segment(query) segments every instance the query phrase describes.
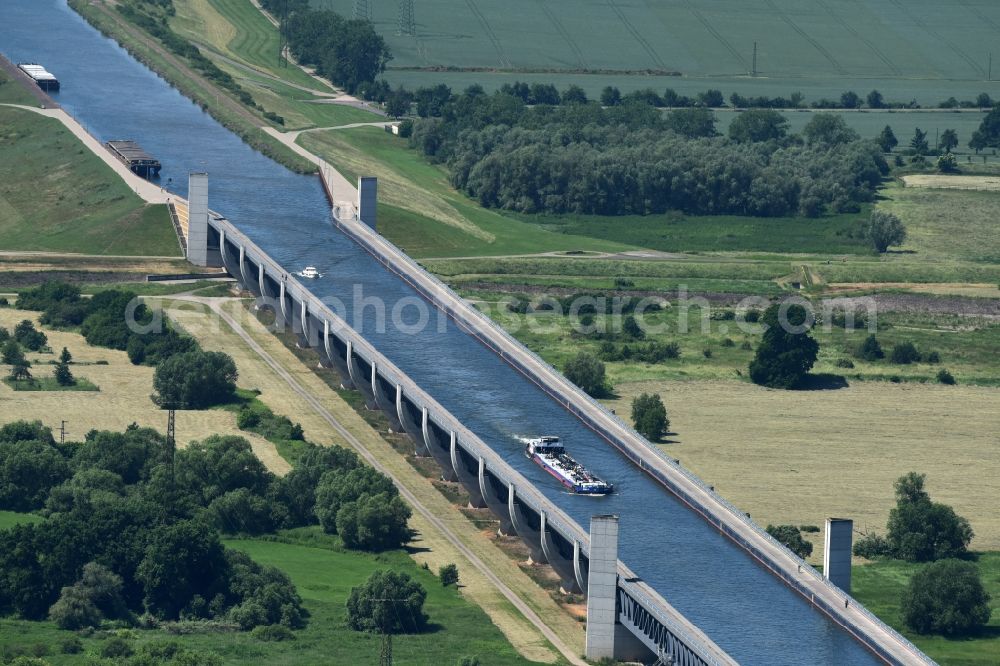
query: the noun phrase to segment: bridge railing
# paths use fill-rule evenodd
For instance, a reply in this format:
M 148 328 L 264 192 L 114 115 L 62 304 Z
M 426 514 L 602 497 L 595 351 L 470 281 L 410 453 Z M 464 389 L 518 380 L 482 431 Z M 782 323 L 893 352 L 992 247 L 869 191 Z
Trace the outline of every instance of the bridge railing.
M 706 493 L 732 518 L 736 519 L 760 538 L 781 550 L 790 561 L 790 565 L 799 569 L 815 583 L 826 588 L 835 595 L 842 596 L 846 594 L 771 535 L 739 508 L 716 492 L 714 488 L 649 442 L 615 413 L 570 382 L 554 367 L 511 335 L 508 331 L 459 296 L 446 284 L 421 266 L 395 244 L 355 220 L 346 221 L 335 218 L 335 222 L 354 236 L 358 236 L 380 259 L 386 266 L 398 273 L 400 268 L 392 266 L 401 262 L 411 271 L 428 280 L 450 298 L 441 298 L 406 280 L 433 302 L 438 303 L 453 315 L 466 328 L 484 327 L 554 374 L 562 392 L 567 392 L 574 398 L 588 404 L 629 438 L 631 442 L 620 441 L 621 446 L 628 448 L 636 444 Z M 898 643 L 920 663 L 935 664 L 932 660 L 922 653 L 914 644 L 859 603 L 855 602 L 852 607 Z M 621 438 L 554 394 L 568 409 L 607 437 Z M 789 584 L 804 590 L 799 582 L 775 570 Z M 746 541 L 743 545 L 766 559 L 771 558 Z M 551 389 L 536 382 L 542 389 L 552 394 Z M 849 622 L 848 618 L 841 616 L 840 621 Z M 482 341 L 490 346 L 497 348 L 487 340 Z M 503 356 L 507 357 L 502 350 L 496 349 Z M 834 609 L 827 609 L 833 615 Z

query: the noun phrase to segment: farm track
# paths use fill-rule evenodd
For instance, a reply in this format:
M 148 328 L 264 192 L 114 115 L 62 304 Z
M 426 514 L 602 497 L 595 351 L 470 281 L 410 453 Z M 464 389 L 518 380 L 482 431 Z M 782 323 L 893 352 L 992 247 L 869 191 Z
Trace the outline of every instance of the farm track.
M 899 0 L 890 0 L 898 9 L 903 14 L 909 14 L 915 24 L 925 31 L 929 35 L 938 42 L 946 46 L 954 53 L 963 59 L 982 77 L 986 74 L 982 67 L 978 64 L 967 54 L 954 44 L 944 38 L 934 30 L 916 14 L 909 12 L 906 6 Z
M 614 0 L 607 0 L 607 4 L 615 13 L 618 17 L 620 21 L 627 30 L 646 52 L 654 63 L 661 69 L 667 69 L 666 65 L 653 48 L 632 24 L 624 13 Z
M 563 25 L 556 14 L 551 11 L 547 4 L 547 0 L 537 0 L 539 6 L 562 37 L 572 51 L 577 61 L 578 66 L 582 69 L 587 69 L 587 65 L 583 54 L 577 45 Z
M 501 67 L 511 68 L 512 64 L 505 54 L 501 43 L 499 39 L 486 18 L 476 4 L 474 0 L 465 0 L 467 5 L 476 17 L 483 28 L 494 47 L 498 55 Z
M 771 8 L 772 12 L 804 39 L 832 65 L 839 75 L 846 75 L 846 72 L 841 64 L 835 59 L 831 53 L 796 23 L 771 0 L 765 0 L 766 4 Z
M 691 0 L 684 0 L 686 6 L 691 13 L 705 28 L 708 32 L 718 40 L 733 56 L 737 60 L 742 64 L 745 72 L 749 72 L 751 69 L 743 56 L 714 27 L 711 23 L 693 4 Z
M 833 11 L 825 0 L 817 0 L 827 14 L 831 16 L 839 25 L 868 47 L 890 70 L 894 76 L 902 76 L 902 71 L 878 48 L 876 44 L 866 38 L 858 32 L 848 23 Z

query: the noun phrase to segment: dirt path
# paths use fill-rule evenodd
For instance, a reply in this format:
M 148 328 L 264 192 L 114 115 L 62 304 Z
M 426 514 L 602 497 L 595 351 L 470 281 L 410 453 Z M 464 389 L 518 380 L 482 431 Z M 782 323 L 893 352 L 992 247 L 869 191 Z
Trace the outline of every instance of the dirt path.
M 256 359 L 246 379 L 259 385 L 265 400 L 274 410 L 301 422 L 309 439 L 326 443 L 337 443 L 355 448 L 370 464 L 391 477 L 415 512 L 411 524 L 419 533 L 418 545 L 429 550 L 414 555 L 434 568 L 455 561 L 462 573 L 463 593 L 483 608 L 521 654 L 530 659 L 550 663 L 558 659 L 552 645 L 571 663 L 582 665 L 583 627 L 554 603 L 512 560 L 493 545 L 424 478 L 332 390 L 232 299 L 171 297 L 171 312 L 180 309 L 178 303 L 203 310 L 197 316 L 206 321 L 206 306 L 216 317 L 214 325 L 238 336 L 238 345 L 220 341 L 232 355 L 240 346 Z M 194 333 L 193 315 L 179 317 L 182 325 Z M 276 387 L 275 375 L 281 380 Z

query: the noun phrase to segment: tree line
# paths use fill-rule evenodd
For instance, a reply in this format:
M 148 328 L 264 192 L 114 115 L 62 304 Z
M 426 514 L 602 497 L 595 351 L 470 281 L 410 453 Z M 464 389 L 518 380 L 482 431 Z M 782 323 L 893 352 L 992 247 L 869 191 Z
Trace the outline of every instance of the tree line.
M 377 76 L 383 72 L 391 54 L 381 35 L 377 34 L 369 20 L 347 19 L 331 10 L 311 9 L 307 0 L 262 0 L 261 5 L 273 15 L 281 18 L 281 29 L 287 40 L 292 53 L 301 64 L 315 67 L 317 73 L 352 93 L 358 90 L 359 86 L 373 82 Z
M 439 104 L 440 118 L 422 118 L 413 124 L 410 142 L 433 161 L 448 165 L 452 183 L 485 206 L 527 213 L 624 215 L 661 213 L 672 209 L 691 214 L 726 214 L 764 216 L 806 215 L 813 218 L 827 212 L 857 212 L 860 204 L 871 200 L 888 167 L 877 145 L 864 141 L 837 116 L 818 113 L 800 136 L 788 136 L 784 119 L 774 111 L 754 111 L 741 114 L 727 138 L 717 134 L 713 112 L 704 108 L 677 109 L 664 114 L 642 103 L 605 108 L 591 102 L 557 106 L 526 106 L 520 98 L 501 92 L 489 95 L 474 87 Z

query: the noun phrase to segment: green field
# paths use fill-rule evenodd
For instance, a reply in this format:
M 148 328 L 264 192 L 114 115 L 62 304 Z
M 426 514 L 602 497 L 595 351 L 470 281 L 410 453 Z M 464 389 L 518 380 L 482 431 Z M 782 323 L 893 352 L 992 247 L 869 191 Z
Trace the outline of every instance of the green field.
M 927 654 L 940 663 L 950 666 L 965 666 L 975 664 L 995 664 L 1000 653 L 1000 552 L 980 553 L 977 561 L 985 588 L 992 598 L 992 615 L 989 623 L 976 640 L 962 639 L 949 639 L 938 636 L 925 637 L 906 630 L 899 618 L 901 595 L 912 575 L 918 571 L 922 565 L 893 561 L 881 562 L 854 567 L 852 571 L 852 595 L 889 624 L 901 632 Z
M 521 0 L 506 2 L 432 0 L 416 5 L 417 36 L 396 36 L 397 16 L 393 3 L 377 3 L 373 12 L 377 29 L 388 37 L 396 67 L 454 66 L 517 69 L 674 71 L 689 75 L 739 75 L 751 72 L 753 41 L 758 43 L 757 72 L 767 76 L 806 76 L 985 80 L 988 58 L 1000 21 L 1000 5 L 983 0 L 944 5 L 933 0 L 865 0 L 847 3 L 824 0 L 690 0 L 675 3 L 584 0 L 559 0 L 543 3 Z M 313 6 L 331 7 L 350 16 L 353 6 L 350 0 L 313 0 Z
M 16 525 L 37 522 L 43 520 L 41 517 L 33 514 L 20 513 L 10 511 L 0 510 L 0 530 L 8 529 Z
M 4 72 L 0 70 L 0 103 L 17 104 L 36 106 L 38 101 L 34 97 L 18 83 L 14 81 Z
M 404 551 L 369 554 L 343 550 L 337 538 L 326 536 L 317 528 L 306 528 L 287 532 L 281 541 L 238 539 L 224 541 L 227 546 L 243 551 L 260 563 L 279 567 L 291 577 L 310 615 L 307 628 L 296 632 L 294 642 L 261 642 L 245 632 L 195 631 L 178 636 L 165 631 L 131 631 L 133 646 L 174 641 L 188 649 L 219 654 L 227 664 L 274 664 L 293 665 L 378 663 L 380 637 L 347 629 L 345 604 L 351 588 L 360 584 L 376 569 L 403 571 L 420 582 L 428 592 L 424 609 L 430 618 L 428 631 L 419 635 L 400 635 L 393 637 L 393 653 L 396 663 L 420 666 L 438 666 L 454 664 L 464 655 L 479 657 L 481 663 L 501 666 L 533 663 L 520 658 L 483 611 L 463 598 L 456 588 L 443 588 L 435 575 L 418 567 Z M 0 620 L 0 652 L 44 650 L 46 660 L 55 665 L 89 663 L 106 637 L 99 633 L 83 639 L 84 655 L 59 654 L 59 640 L 75 634 L 57 629 L 52 623 L 24 621 L 8 618 Z M 0 513 L 0 526 L 8 519 L 7 514 Z
M 58 121 L 23 110 L 0 107 L 0 250 L 58 251 L 100 255 L 109 254 L 163 256 L 180 254 L 180 249 L 164 205 L 148 206 L 102 161 L 88 150 Z

